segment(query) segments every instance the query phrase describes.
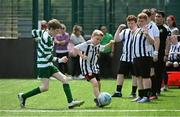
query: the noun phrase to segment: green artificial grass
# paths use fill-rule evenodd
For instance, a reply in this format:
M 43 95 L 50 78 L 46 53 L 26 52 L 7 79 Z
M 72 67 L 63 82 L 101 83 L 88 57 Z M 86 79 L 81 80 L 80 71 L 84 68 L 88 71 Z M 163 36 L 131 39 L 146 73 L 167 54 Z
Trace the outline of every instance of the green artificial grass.
M 21 109 L 18 101 L 17 94 L 20 92 L 26 92 L 37 87 L 41 82 L 36 79 L 0 79 L 0 116 L 5 117 L 32 117 L 36 116 L 45 117 L 53 117 L 64 116 L 68 117 L 72 116 L 79 117 L 85 117 L 89 116 L 94 117 L 98 116 L 102 117 L 109 116 L 107 117 L 116 116 L 180 116 L 180 91 L 178 88 L 170 89 L 166 92 L 162 92 L 160 97 L 156 100 L 146 103 L 141 104 L 136 102 L 131 102 L 132 99 L 128 98 L 131 92 L 131 79 L 126 79 L 122 90 L 123 98 L 113 98 L 111 104 L 103 108 L 96 107 L 94 101 L 93 102 L 94 97 L 92 91 L 92 87 L 90 83 L 85 80 L 78 80 L 70 81 L 69 83 L 71 87 L 72 92 L 74 99 L 80 99 L 86 101 L 83 106 L 72 109 L 67 109 L 67 103 L 63 89 L 62 84 L 56 80 L 50 80 L 49 91 L 35 96 L 27 99 L 26 104 L 26 108 Z M 102 86 L 102 92 L 108 92 L 112 95 L 116 88 L 116 80 L 109 79 L 105 80 L 101 80 Z

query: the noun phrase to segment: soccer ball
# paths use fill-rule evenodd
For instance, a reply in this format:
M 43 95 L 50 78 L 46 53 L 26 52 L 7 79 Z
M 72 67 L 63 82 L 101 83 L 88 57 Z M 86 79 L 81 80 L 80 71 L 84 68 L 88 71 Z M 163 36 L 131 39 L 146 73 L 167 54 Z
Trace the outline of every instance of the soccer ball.
M 106 106 L 110 104 L 112 100 L 111 95 L 109 93 L 105 92 L 101 92 L 99 96 L 98 95 L 98 100 L 101 106 Z

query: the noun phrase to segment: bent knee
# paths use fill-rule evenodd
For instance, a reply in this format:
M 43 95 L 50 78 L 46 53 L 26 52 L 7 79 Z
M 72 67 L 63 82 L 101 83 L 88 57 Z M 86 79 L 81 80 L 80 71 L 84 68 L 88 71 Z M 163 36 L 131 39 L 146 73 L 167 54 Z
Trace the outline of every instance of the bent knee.
M 49 87 L 47 87 L 41 86 L 40 88 L 41 92 L 45 92 L 48 91 Z
M 63 84 L 68 84 L 68 80 L 67 76 L 64 76 L 61 81 Z
M 178 62 L 174 62 L 173 65 L 174 67 L 178 67 L 179 66 Z

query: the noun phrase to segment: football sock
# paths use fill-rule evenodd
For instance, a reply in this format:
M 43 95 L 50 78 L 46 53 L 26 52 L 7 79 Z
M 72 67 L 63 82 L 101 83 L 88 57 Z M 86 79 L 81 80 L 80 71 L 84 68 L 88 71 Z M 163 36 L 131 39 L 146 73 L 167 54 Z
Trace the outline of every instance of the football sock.
M 26 99 L 33 96 L 38 94 L 41 93 L 40 88 L 38 87 L 28 92 L 23 94 L 22 96 L 25 100 Z
M 72 95 L 69 84 L 63 84 L 63 88 L 67 99 L 68 103 L 71 103 L 73 100 Z
M 117 85 L 116 91 L 119 92 L 121 92 L 122 88 L 122 85 Z
M 132 94 L 136 94 L 137 86 L 132 86 Z
M 138 96 L 141 98 L 143 98 L 144 94 L 144 90 L 142 89 L 143 90 L 138 90 Z
M 144 96 L 149 98 L 151 94 L 150 95 L 151 91 L 150 93 L 151 89 L 149 87 L 148 89 L 144 89 Z
M 164 84 L 167 85 L 168 83 L 168 75 L 166 71 L 164 74 Z
M 157 84 L 155 76 L 151 76 L 151 83 L 152 81 L 151 91 L 152 95 L 150 96 L 156 96 L 156 91 L 157 87 L 156 86 Z

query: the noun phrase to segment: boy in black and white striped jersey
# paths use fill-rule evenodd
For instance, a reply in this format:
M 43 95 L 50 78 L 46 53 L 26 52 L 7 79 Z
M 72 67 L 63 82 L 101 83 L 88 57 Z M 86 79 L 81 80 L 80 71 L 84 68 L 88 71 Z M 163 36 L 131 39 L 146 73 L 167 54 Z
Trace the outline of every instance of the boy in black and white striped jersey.
M 132 88 L 131 97 L 136 97 L 137 81 L 134 75 L 132 64 L 132 39 L 133 35 L 137 28 L 137 20 L 136 16 L 132 15 L 129 15 L 126 19 L 128 27 L 127 29 L 121 30 L 123 29 L 123 25 L 121 24 L 116 31 L 115 36 L 114 35 L 115 42 L 119 42 L 122 41 L 123 43 L 123 50 L 122 54 L 120 58 L 120 66 L 119 71 L 117 75 L 117 83 L 116 92 L 111 96 L 114 97 L 122 97 L 122 93 L 121 92 L 124 80 L 124 76 L 126 75 L 126 76 L 130 74 L 132 75 Z
M 114 40 L 112 40 L 107 44 L 102 46 L 101 44 L 100 46 L 100 42 L 103 37 L 103 32 L 99 30 L 94 30 L 92 34 L 91 39 L 87 41 L 80 44 L 79 44 L 74 48 L 76 53 L 80 56 L 80 66 L 82 74 L 85 76 L 86 80 L 90 82 L 92 85 L 93 89 L 93 93 L 95 97 L 94 102 L 95 100 L 96 106 L 100 107 L 103 105 L 100 105 L 97 99 L 100 93 L 100 89 L 101 85 L 100 83 L 99 72 L 98 57 L 100 53 L 100 51 L 103 51 L 105 47 L 106 48 L 111 47 L 114 42 Z
M 166 66 L 169 66 L 167 67 L 172 66 L 175 68 L 178 68 L 179 67 L 180 57 L 180 44 L 177 39 L 177 35 L 172 35 L 170 39 L 171 40 L 171 44 L 168 57 L 168 61 L 166 62 Z
M 153 57 L 153 51 L 152 47 L 154 43 L 154 39 L 152 31 L 148 29 L 148 16 L 144 13 L 140 13 L 138 16 L 137 20 L 139 28 L 135 31 L 135 33 L 133 37 L 133 42 L 132 46 L 133 50 L 133 65 L 136 78 L 137 76 L 138 78 L 138 89 L 139 97 L 138 97 L 132 101 L 136 101 L 140 103 L 149 102 L 149 95 L 151 88 L 150 71 L 150 69 L 152 65 L 153 60 L 152 55 Z

